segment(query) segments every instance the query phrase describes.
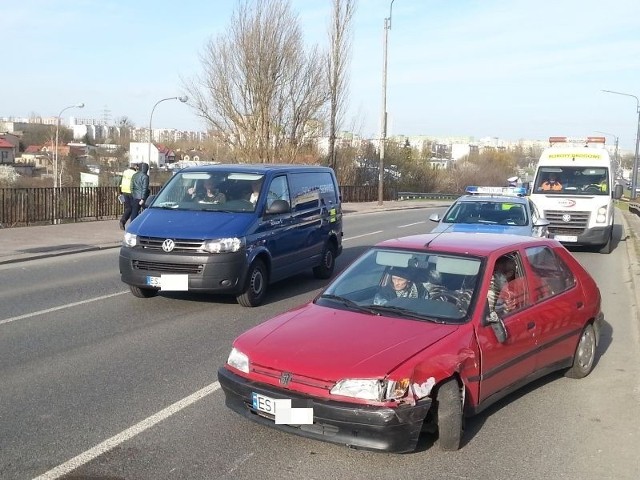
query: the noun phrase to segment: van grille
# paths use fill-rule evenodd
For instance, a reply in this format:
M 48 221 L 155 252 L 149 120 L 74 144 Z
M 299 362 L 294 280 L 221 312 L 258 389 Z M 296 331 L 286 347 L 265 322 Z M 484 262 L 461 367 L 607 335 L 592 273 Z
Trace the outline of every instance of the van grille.
M 204 253 L 202 246 L 203 246 L 203 240 L 181 239 L 173 239 L 175 243 L 175 246 L 172 252 L 200 252 Z M 166 238 L 148 237 L 144 237 L 138 236 L 138 245 L 142 248 L 148 250 L 155 250 L 162 251 L 162 245 Z
M 142 271 L 164 272 L 169 273 L 196 274 L 201 274 L 204 269 L 204 264 L 181 264 L 162 262 L 143 261 L 139 260 L 133 260 L 132 263 L 134 269 Z
M 558 235 L 581 235 L 587 227 L 591 212 L 587 211 L 572 211 L 572 212 L 552 210 L 545 210 L 544 213 L 545 218 L 550 222 L 549 228 L 549 232 Z M 570 222 L 565 222 L 562 216 L 566 214 L 570 214 Z

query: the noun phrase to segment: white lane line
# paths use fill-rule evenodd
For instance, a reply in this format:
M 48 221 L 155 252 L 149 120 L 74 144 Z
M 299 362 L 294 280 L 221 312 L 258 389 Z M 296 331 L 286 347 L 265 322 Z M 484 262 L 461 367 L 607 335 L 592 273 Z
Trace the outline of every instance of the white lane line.
M 413 226 L 427 223 L 424 221 L 419 221 L 421 222 L 416 222 L 404 225 L 399 226 L 396 228 L 404 228 Z
M 364 234 L 343 239 L 343 242 L 367 236 L 378 234 L 383 232 L 382 229 L 381 231 L 377 231 Z
M 174 414 L 221 388 L 217 381 L 180 400 L 175 403 L 101 443 L 60 465 L 37 477 L 33 480 L 55 480 L 67 474 L 81 466 L 91 461 L 137 435 L 154 426 Z
M 130 293 L 127 291 L 124 291 L 93 298 L 71 303 L 63 305 L 18 316 L 0 320 L 0 325 L 12 322 L 23 319 L 45 314 L 60 310 L 77 306 L 109 298 L 127 293 Z

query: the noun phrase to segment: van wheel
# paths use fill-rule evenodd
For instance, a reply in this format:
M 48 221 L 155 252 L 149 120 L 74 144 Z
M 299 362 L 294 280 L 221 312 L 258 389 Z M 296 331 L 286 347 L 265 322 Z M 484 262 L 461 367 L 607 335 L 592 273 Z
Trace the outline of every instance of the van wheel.
M 611 253 L 612 249 L 612 245 L 613 229 L 612 230 L 607 241 L 604 245 L 602 245 L 599 251 L 599 252 L 603 254 L 607 254 Z
M 141 298 L 150 298 L 155 296 L 158 294 L 158 290 L 156 289 L 143 288 L 132 285 L 129 285 L 130 290 L 132 294 L 136 297 Z
M 437 413 L 438 443 L 441 450 L 446 451 L 454 451 L 460 448 L 463 432 L 463 417 L 462 398 L 460 388 L 455 379 L 450 379 L 441 385 L 438 390 L 437 397 Z
M 591 371 L 594 365 L 596 349 L 596 335 L 592 324 L 587 324 L 583 330 L 581 335 L 574 355 L 573 364 L 565 373 L 565 377 L 577 379 L 586 377 Z
M 252 307 L 259 306 L 263 301 L 266 294 L 267 282 L 266 269 L 264 263 L 260 260 L 256 259 L 250 267 L 244 291 L 236 297 L 237 302 L 244 307 Z
M 313 268 L 313 272 L 315 277 L 319 279 L 329 279 L 333 274 L 335 267 L 335 248 L 332 244 L 328 243 L 325 247 L 322 255 L 321 264 Z

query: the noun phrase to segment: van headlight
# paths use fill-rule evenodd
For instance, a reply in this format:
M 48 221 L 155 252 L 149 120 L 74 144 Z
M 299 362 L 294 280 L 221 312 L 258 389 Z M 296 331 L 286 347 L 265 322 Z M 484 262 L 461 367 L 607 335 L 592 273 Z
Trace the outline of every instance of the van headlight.
M 603 206 L 598 209 L 596 218 L 596 222 L 599 223 L 604 223 L 606 222 L 607 208 L 606 206 Z
M 227 360 L 227 364 L 245 373 L 249 373 L 249 360 L 247 356 L 238 350 L 234 347 L 231 351 Z
M 222 238 L 218 239 L 206 240 L 203 244 L 203 249 L 210 253 L 221 253 L 236 252 L 242 249 L 245 245 L 245 238 L 231 237 L 233 238 Z
M 128 233 L 128 232 L 124 234 L 123 245 L 127 247 L 135 247 L 137 244 L 137 236 L 136 234 Z
M 375 379 L 343 379 L 336 383 L 330 392 L 331 394 L 376 401 L 396 400 L 405 396 L 409 385 L 409 379 L 407 378 L 397 381 L 387 379 L 383 380 Z

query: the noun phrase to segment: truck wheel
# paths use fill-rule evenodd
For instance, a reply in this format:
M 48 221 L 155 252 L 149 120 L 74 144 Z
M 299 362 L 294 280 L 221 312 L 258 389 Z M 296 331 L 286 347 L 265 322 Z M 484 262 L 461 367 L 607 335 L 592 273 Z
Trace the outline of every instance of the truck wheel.
M 132 285 L 129 285 L 130 290 L 133 295 L 138 298 L 150 298 L 155 296 L 158 294 L 158 290 L 156 289 L 143 288 Z
M 437 397 L 437 413 L 438 443 L 441 450 L 446 451 L 454 451 L 460 448 L 463 432 L 463 416 L 462 399 L 460 387 L 455 379 L 450 379 L 441 385 L 438 390 Z
M 596 338 L 595 331 L 592 324 L 587 324 L 582 332 L 574 355 L 573 364 L 565 373 L 565 377 L 577 379 L 586 377 L 591 371 L 594 365 L 596 348 Z
M 321 264 L 313 268 L 313 273 L 316 278 L 321 279 L 329 279 L 333 274 L 335 267 L 335 247 L 331 243 L 327 243 L 323 251 L 321 262 Z
M 244 291 L 236 297 L 237 302 L 244 307 L 254 307 L 260 305 L 263 301 L 266 294 L 267 282 L 266 268 L 262 260 L 256 259 L 252 264 L 249 270 Z

